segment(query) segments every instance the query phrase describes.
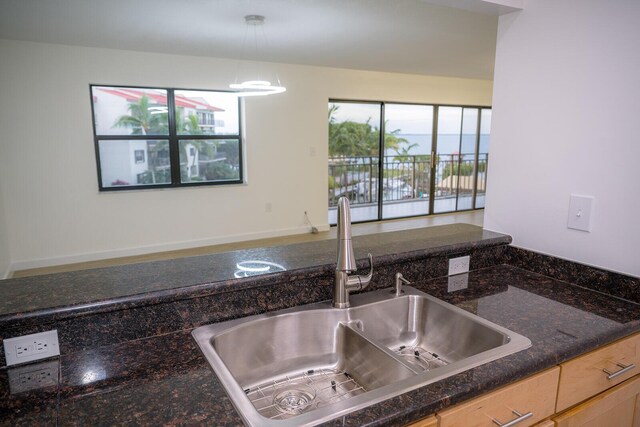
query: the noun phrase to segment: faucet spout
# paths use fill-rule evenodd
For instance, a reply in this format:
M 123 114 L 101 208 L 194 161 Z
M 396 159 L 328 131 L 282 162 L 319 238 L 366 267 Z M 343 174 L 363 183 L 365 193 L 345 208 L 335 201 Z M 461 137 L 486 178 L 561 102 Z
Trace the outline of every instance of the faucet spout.
M 344 196 L 339 198 L 337 209 L 337 239 L 338 245 L 334 287 L 333 301 L 332 305 L 336 308 L 346 308 L 350 306 L 349 301 L 349 293 L 353 291 L 364 289 L 372 279 L 373 272 L 372 255 L 368 254 L 370 269 L 369 273 L 365 276 L 349 275 L 357 270 L 351 237 L 351 223 L 350 208 L 348 199 Z
M 337 210 L 337 241 L 338 245 L 337 254 L 337 262 L 336 271 L 343 271 L 348 273 L 357 270 L 352 241 L 350 207 L 348 199 L 344 196 L 339 198 Z

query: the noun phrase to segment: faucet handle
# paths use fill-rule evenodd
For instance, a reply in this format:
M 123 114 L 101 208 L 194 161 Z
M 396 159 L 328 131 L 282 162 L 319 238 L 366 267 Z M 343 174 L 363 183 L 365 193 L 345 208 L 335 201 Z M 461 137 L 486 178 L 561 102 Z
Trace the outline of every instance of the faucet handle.
M 402 289 L 402 285 L 403 283 L 408 285 L 412 283 L 411 282 L 404 278 L 402 274 L 398 272 L 395 276 L 395 289 L 391 291 L 391 293 L 395 293 L 396 296 L 401 296 L 404 292 Z
M 372 255 L 368 253 L 368 257 L 370 266 L 369 272 L 365 275 L 351 275 L 347 276 L 346 283 L 349 292 L 354 291 L 359 291 L 365 289 L 368 285 L 372 279 L 373 273 L 373 268 Z
M 373 267 L 372 254 L 368 252 L 367 258 L 368 256 L 369 264 L 369 271 L 366 276 L 359 276 L 361 280 L 365 286 L 371 281 L 373 274 Z

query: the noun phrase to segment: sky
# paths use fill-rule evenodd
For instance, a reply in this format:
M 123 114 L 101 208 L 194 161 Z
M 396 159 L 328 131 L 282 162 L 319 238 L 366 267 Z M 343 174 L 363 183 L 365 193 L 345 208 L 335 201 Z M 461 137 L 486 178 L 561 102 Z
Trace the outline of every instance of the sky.
M 387 122 L 387 131 L 399 129 L 401 134 L 431 134 L 432 128 L 433 107 L 429 105 L 418 105 L 396 104 L 386 103 L 385 108 L 385 118 Z M 463 109 L 459 107 L 439 107 L 438 132 L 445 134 L 459 134 L 462 125 L 465 134 L 475 134 L 477 123 L 477 112 L 475 108 L 464 109 L 464 122 L 462 118 Z M 380 103 L 360 103 L 340 102 L 338 110 L 333 114 L 337 122 L 349 121 L 366 122 L 367 119 L 371 118 L 370 122 L 375 128 L 379 128 L 380 114 Z M 483 110 L 481 126 L 481 133 L 486 134 L 490 133 L 491 110 Z
M 226 110 L 223 112 L 215 112 L 215 120 L 224 120 L 224 125 L 222 133 L 226 133 L 233 134 L 238 133 L 238 98 L 236 94 L 228 92 L 193 91 L 192 91 L 176 90 L 176 95 L 180 94 L 190 98 L 203 98 L 211 105 Z M 221 131 L 219 127 L 217 131 Z

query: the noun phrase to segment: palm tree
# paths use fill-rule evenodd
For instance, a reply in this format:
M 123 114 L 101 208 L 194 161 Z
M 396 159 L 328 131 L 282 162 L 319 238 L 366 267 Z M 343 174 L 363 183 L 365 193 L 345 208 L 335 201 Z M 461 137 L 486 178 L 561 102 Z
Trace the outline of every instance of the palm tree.
M 378 156 L 379 152 L 379 142 L 380 134 L 379 130 L 371 125 L 371 117 L 364 123 L 349 121 L 337 123 L 335 119 L 335 114 L 338 110 L 339 106 L 335 104 L 331 104 L 328 111 L 329 127 L 329 155 L 332 157 L 343 156 L 347 157 L 352 156 Z M 384 139 L 384 145 L 385 149 L 397 150 L 401 144 L 406 144 L 409 140 L 396 136 L 401 132 L 401 128 L 389 132 L 385 132 Z
M 378 157 L 380 153 L 380 131 L 371 124 L 371 116 L 364 122 L 344 121 L 338 123 L 335 118 L 335 113 L 339 110 L 339 106 L 335 104 L 330 104 L 328 112 L 329 130 L 329 157 L 369 157 L 370 161 L 368 165 L 370 169 L 369 176 L 370 181 L 373 177 L 374 158 Z M 389 132 L 385 132 L 384 139 L 384 149 L 398 150 L 402 144 L 407 144 L 408 140 L 397 135 L 401 132 L 401 128 Z M 349 185 L 348 180 L 349 165 L 339 166 L 334 168 L 334 173 L 341 174 L 340 185 L 345 186 Z
M 157 110 L 150 107 L 149 98 L 144 93 L 137 103 L 130 103 L 128 107 L 130 115 L 123 115 L 119 117 L 113 127 L 123 127 L 132 129 L 131 135 L 168 134 L 168 115 L 167 111 Z
M 192 157 L 192 164 L 188 163 L 189 156 L 187 154 L 187 150 L 188 146 L 193 146 L 196 151 L 201 155 L 205 155 L 208 159 L 213 160 L 218 150 L 218 140 L 213 141 L 198 139 L 192 139 L 187 141 L 185 140 L 181 141 L 180 146 L 181 153 L 180 154 L 181 159 L 187 160 L 186 171 L 196 164 L 196 156 Z M 201 128 L 196 115 L 194 114 L 184 115 L 182 107 L 178 107 L 176 113 L 176 127 L 178 134 L 187 135 L 203 135 L 204 133 Z M 186 180 L 190 179 L 188 171 L 185 175 L 181 172 L 182 179 Z
M 130 103 L 128 109 L 130 114 L 120 116 L 115 123 L 113 127 L 123 127 L 132 129 L 131 135 L 152 135 L 159 134 L 166 135 L 168 132 L 168 113 L 159 109 L 153 109 L 150 104 L 148 96 L 144 93 L 137 103 Z M 166 144 L 147 142 L 147 146 L 149 162 L 149 170 L 152 176 L 152 183 L 156 183 L 157 162 L 159 157 L 158 153 Z
M 409 161 L 410 154 L 410 150 L 414 148 L 419 146 L 420 145 L 416 143 L 412 143 L 408 145 L 403 147 L 395 147 L 394 150 L 396 152 L 395 161 L 400 162 L 405 162 Z

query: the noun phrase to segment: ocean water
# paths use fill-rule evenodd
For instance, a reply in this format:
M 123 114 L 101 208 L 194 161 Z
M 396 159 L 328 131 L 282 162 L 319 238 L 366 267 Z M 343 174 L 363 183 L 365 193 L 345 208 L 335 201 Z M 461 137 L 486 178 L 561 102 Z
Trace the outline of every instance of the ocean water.
M 438 134 L 437 151 L 441 154 L 453 154 L 454 152 L 471 153 L 475 152 L 475 135 L 469 134 L 463 134 L 461 140 L 459 134 Z M 407 139 L 410 144 L 418 144 L 409 150 L 409 155 L 422 155 L 431 153 L 432 134 L 399 134 L 396 136 Z M 490 138 L 490 134 L 481 134 L 480 139 L 480 153 L 489 153 Z M 384 155 L 396 155 L 395 151 L 391 149 L 386 149 Z M 462 141 L 462 149 L 460 145 Z

